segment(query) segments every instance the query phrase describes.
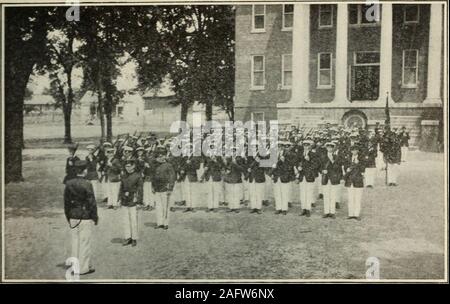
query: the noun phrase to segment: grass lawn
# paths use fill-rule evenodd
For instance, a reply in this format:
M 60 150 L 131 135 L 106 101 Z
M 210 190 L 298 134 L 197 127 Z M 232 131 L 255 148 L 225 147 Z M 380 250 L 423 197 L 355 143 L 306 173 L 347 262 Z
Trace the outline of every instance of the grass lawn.
M 272 205 L 265 207 L 262 215 L 250 214 L 246 207 L 238 214 L 229 214 L 222 210 L 217 213 L 206 213 L 202 210 L 187 214 L 177 211 L 171 213 L 171 225 L 169 230 L 155 230 L 155 212 L 138 210 L 140 239 L 137 247 L 121 247 L 122 230 L 119 211 L 104 209 L 104 203 L 99 203 L 100 224 L 95 227 L 92 253 L 96 272 L 82 279 L 365 279 L 367 257 L 376 257 L 380 260 L 380 279 L 444 279 L 445 231 L 444 168 L 442 154 L 410 152 L 410 161 L 402 166 L 398 187 L 385 187 L 383 172 L 377 177 L 375 189 L 366 189 L 363 196 L 362 221 L 346 220 L 346 191 L 343 196 L 343 208 L 339 210 L 336 219 L 322 219 L 322 200 L 318 201 L 311 218 L 298 217 L 299 207 L 295 204 L 286 216 L 274 214 Z M 6 185 L 5 193 L 5 278 L 10 279 L 24 279 L 63 280 L 65 276 L 64 262 L 69 255 L 69 229 L 64 217 L 62 200 L 65 151 L 60 149 L 26 149 L 24 153 L 24 172 L 25 182 Z M 206 206 L 206 201 L 199 201 L 200 206 Z

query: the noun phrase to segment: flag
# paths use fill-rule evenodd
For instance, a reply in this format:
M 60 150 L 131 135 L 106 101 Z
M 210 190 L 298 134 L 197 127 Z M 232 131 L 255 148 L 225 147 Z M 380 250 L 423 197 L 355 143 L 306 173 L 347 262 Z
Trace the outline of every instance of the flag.
M 385 114 L 386 118 L 385 119 L 385 126 L 390 126 L 390 120 L 389 103 L 389 93 L 387 93 L 386 97 Z

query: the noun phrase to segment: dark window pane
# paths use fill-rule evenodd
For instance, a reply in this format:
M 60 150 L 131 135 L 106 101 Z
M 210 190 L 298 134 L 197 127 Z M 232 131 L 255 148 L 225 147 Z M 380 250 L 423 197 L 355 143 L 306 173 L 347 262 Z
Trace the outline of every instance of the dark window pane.
M 264 17 L 263 15 L 261 16 L 255 16 L 255 29 L 264 29 Z
M 416 65 L 416 59 L 417 55 L 416 51 L 405 51 L 405 59 L 404 61 L 405 67 L 415 67 Z
M 264 73 L 262 72 L 254 72 L 254 86 L 263 86 L 264 84 Z
M 284 86 L 291 86 L 292 84 L 292 72 L 290 71 L 286 71 L 288 72 L 284 72 Z
M 320 69 L 330 69 L 331 65 L 331 54 L 321 54 L 320 57 Z
M 255 56 L 254 59 L 254 63 L 253 70 L 256 71 L 260 71 L 264 69 L 263 62 L 263 56 Z
M 284 5 L 284 12 L 287 13 L 293 13 L 294 9 L 294 5 L 290 4 L 291 5 Z
M 255 5 L 254 8 L 254 14 L 257 15 L 264 14 L 265 8 L 264 10 L 264 5 Z
M 284 17 L 284 26 L 285 28 L 289 28 L 293 26 L 293 14 L 285 14 Z

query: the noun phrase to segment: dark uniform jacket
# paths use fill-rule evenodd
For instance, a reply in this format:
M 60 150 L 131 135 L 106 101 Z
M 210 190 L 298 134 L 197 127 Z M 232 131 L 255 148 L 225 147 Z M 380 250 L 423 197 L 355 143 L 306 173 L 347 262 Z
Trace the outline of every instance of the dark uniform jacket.
M 96 156 L 93 156 L 90 155 L 86 156 L 86 161 L 88 162 L 87 167 L 87 174 L 86 179 L 89 180 L 98 180 L 98 176 L 97 169 L 98 160 Z
M 352 186 L 356 188 L 360 188 L 364 187 L 364 181 L 363 174 L 365 170 L 364 160 L 362 156 L 358 153 L 357 157 L 358 161 L 358 163 L 354 162 L 353 160 L 353 156 L 348 157 L 345 161 L 344 166 L 345 173 L 344 175 L 345 187 L 349 187 Z M 350 167 L 350 171 L 348 173 L 347 171 Z
M 374 168 L 376 167 L 377 149 L 377 141 L 375 137 L 367 141 L 367 145 L 364 152 L 365 160 L 365 164 L 367 168 Z
M 172 164 L 168 162 L 166 162 L 158 165 L 156 169 L 154 176 L 153 174 L 152 184 L 153 190 L 156 192 L 161 192 L 172 191 L 176 180 L 176 174 Z
M 150 156 L 145 159 L 145 160 L 143 172 L 144 182 L 152 182 L 156 169 L 159 165 L 159 164 L 154 157 Z
M 333 152 L 330 159 L 328 152 L 326 154 L 322 155 L 321 162 L 322 181 L 322 185 L 327 185 L 329 180 L 332 185 L 339 185 L 343 177 L 343 161 L 342 157 L 340 157 L 339 153 Z M 327 173 L 322 173 L 325 169 Z
M 66 175 L 63 181 L 64 184 L 66 184 L 66 182 L 76 177 L 77 175 L 74 165 L 76 161 L 81 160 L 76 156 L 70 157 L 68 157 L 66 161 Z
M 314 151 L 309 151 L 308 154 L 309 160 L 306 159 L 304 153 L 300 155 L 299 156 L 298 165 L 297 163 L 297 168 L 299 172 L 299 176 L 298 178 L 300 182 L 302 182 L 304 177 L 305 178 L 307 182 L 314 182 L 316 177 L 318 176 L 318 171 L 320 168 L 320 160 L 316 153 L 312 152 Z
M 238 164 L 237 160 L 234 161 L 228 160 L 225 165 L 225 172 L 224 181 L 227 183 L 231 184 L 242 183 L 242 173 L 243 175 L 245 171 L 245 168 Z
M 215 159 L 209 158 L 207 158 L 205 165 L 205 170 L 203 178 L 205 181 L 209 181 L 211 178 L 213 182 L 218 182 L 222 181 L 222 171 L 224 167 L 225 166 L 222 158 L 220 157 L 215 157 Z
M 292 163 L 291 164 L 285 156 L 284 160 L 278 159 L 278 160 L 275 167 L 272 171 L 272 178 L 275 183 L 279 181 L 282 183 L 288 183 L 294 180 L 294 169 Z
M 401 162 L 401 142 L 399 136 L 397 136 L 394 132 L 390 131 L 389 131 L 384 134 L 383 141 L 381 146 L 381 150 L 383 153 L 385 159 L 388 164 L 400 164 Z
M 195 157 L 187 157 L 183 159 L 180 170 L 180 174 L 182 178 L 183 181 L 186 176 L 189 182 L 197 182 L 198 180 L 197 171 L 200 167 L 200 158 L 193 156 Z
M 403 130 L 400 134 L 401 147 L 409 147 L 409 144 L 410 136 L 408 132 L 403 132 Z
M 248 181 L 251 183 L 265 183 L 266 168 L 262 167 L 261 167 L 259 162 L 253 158 L 251 158 L 251 162 L 248 164 L 248 168 L 250 172 L 248 172 Z
M 120 181 L 120 177 L 122 170 L 122 164 L 120 160 L 116 158 L 111 159 L 113 160 L 107 160 L 106 165 L 106 174 L 109 182 L 118 182 Z
M 119 193 L 119 198 L 122 206 L 130 207 L 134 207 L 138 203 L 142 203 L 142 189 L 143 181 L 141 175 L 137 172 L 130 173 L 132 174 L 125 173 L 121 181 Z
M 89 181 L 82 177 L 76 176 L 76 177 L 67 181 L 65 186 L 64 195 L 64 209 L 66 218 L 69 222 L 70 219 L 91 220 L 97 223 L 98 219 L 96 202 L 95 198 L 92 185 Z

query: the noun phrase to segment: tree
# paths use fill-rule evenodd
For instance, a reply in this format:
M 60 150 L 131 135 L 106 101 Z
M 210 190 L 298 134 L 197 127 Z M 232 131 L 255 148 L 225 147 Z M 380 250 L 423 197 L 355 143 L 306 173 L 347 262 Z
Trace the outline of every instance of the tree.
M 26 92 L 26 87 L 33 69 L 37 62 L 41 61 L 45 55 L 45 46 L 47 30 L 53 14 L 53 9 L 44 7 L 6 7 L 5 12 L 5 73 L 4 77 L 5 81 L 5 163 L 5 183 L 23 181 L 22 172 L 23 126 L 24 99 Z
M 57 25 L 53 24 L 51 30 L 47 35 L 46 56 L 45 60 L 42 64 L 38 66 L 39 72 L 43 74 L 49 73 L 50 81 L 50 93 L 56 102 L 56 106 L 62 109 L 64 117 L 64 143 L 72 143 L 71 130 L 71 115 L 74 102 L 73 75 L 73 71 L 78 65 L 79 58 L 77 50 L 74 45 L 76 38 L 76 23 L 67 23 Z M 59 11 L 60 15 L 65 12 Z

